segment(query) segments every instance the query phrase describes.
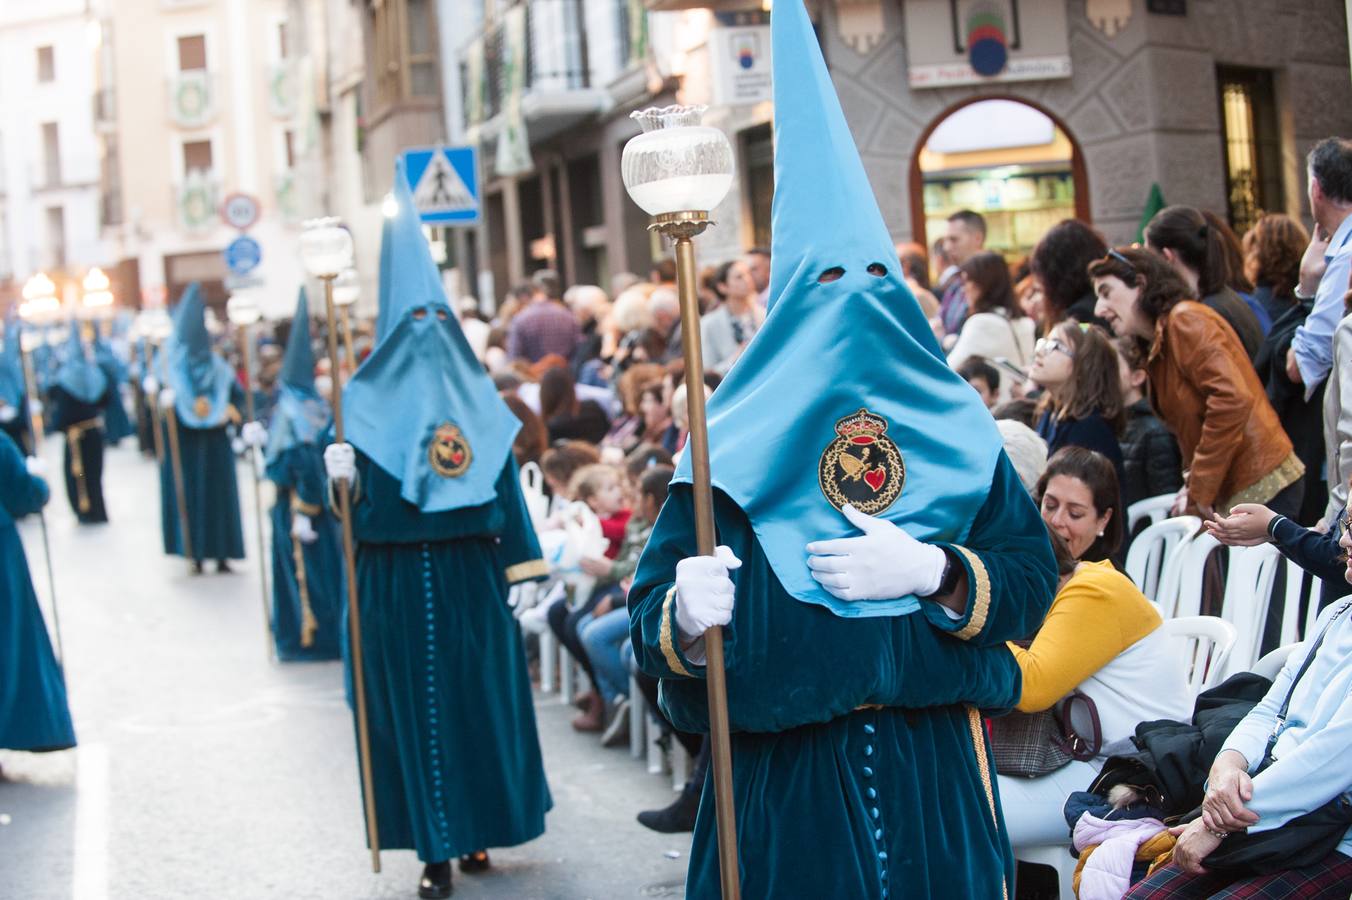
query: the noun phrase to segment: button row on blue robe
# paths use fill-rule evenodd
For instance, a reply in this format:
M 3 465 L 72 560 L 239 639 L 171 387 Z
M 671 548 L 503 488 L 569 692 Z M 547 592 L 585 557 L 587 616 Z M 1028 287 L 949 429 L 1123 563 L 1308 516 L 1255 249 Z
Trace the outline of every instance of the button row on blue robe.
M 427 681 L 428 736 L 429 740 L 433 780 L 433 797 L 440 834 L 443 843 L 449 844 L 449 828 L 443 800 L 438 721 L 439 712 L 436 703 L 435 680 L 435 625 L 433 588 L 429 544 L 423 543 L 421 548 L 427 629 L 427 653 L 426 657 Z
M 878 877 L 881 884 L 881 897 L 885 898 L 889 895 L 886 883 L 888 875 L 887 862 L 887 852 L 880 848 L 877 854 L 879 862 L 879 872 Z M 874 834 L 875 841 L 882 843 L 885 834 L 880 822 L 880 810 L 877 806 L 873 806 L 868 809 L 869 815 L 879 827 L 875 827 Z M 876 727 L 870 723 L 864 723 L 863 728 L 866 735 L 872 736 L 876 734 Z M 863 752 L 865 757 L 872 757 L 874 750 L 873 744 L 869 743 L 864 745 Z M 869 800 L 877 800 L 877 790 L 872 787 L 866 789 L 866 795 Z M 868 766 L 862 766 L 862 772 L 866 778 L 873 778 L 874 770 Z

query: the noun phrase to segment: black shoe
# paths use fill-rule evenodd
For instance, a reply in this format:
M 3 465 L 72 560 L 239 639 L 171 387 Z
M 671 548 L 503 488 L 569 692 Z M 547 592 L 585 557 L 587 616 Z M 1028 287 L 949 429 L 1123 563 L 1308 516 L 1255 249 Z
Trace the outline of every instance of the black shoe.
M 200 575 L 204 573 L 203 562 L 200 560 L 194 560 L 192 563 L 192 570 L 194 575 Z
M 430 863 L 426 865 L 419 883 L 418 896 L 427 900 L 442 900 L 451 896 L 452 892 L 451 880 L 452 876 L 450 861 L 436 863 Z
M 663 809 L 640 812 L 637 817 L 639 823 L 656 832 L 669 834 L 693 831 L 699 804 L 700 791 L 687 787 L 673 804 Z
M 219 574 L 229 574 L 233 573 L 233 569 L 230 566 L 227 560 L 218 560 L 216 571 Z
M 460 868 L 463 873 L 478 873 L 486 871 L 490 868 L 491 864 L 487 850 L 479 850 L 469 854 L 465 855 L 460 858 Z

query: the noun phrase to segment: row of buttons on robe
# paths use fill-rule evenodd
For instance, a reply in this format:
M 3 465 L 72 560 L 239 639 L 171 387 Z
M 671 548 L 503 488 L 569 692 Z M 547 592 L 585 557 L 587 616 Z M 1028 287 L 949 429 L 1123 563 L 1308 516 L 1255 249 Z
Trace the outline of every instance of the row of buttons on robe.
M 872 783 L 875 773 L 871 766 L 865 764 L 862 768 L 862 773 L 869 783 L 865 791 L 865 795 L 870 803 L 867 810 L 875 841 L 880 845 L 877 854 L 879 869 L 879 879 L 881 883 L 881 897 L 886 898 L 889 892 L 887 883 L 888 873 L 887 861 L 888 855 L 883 847 L 884 831 L 880 817 L 880 810 L 876 804 L 878 796 L 877 790 Z M 873 739 L 877 729 L 872 723 L 865 723 L 862 728 L 867 736 L 863 751 L 865 757 L 871 759 L 874 753 Z
M 428 543 L 423 543 L 421 548 L 426 619 L 426 662 L 428 730 L 431 758 L 431 769 L 433 777 L 433 805 L 443 843 L 449 843 L 449 829 L 443 799 L 439 731 L 439 712 L 436 702 L 435 679 L 435 631 L 434 598 L 430 552 Z

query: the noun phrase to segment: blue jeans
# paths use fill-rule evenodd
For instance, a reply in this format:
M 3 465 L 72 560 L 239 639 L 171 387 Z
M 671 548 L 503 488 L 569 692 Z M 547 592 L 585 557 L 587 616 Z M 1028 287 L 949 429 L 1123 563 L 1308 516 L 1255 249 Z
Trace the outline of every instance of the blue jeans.
M 598 690 L 608 703 L 618 695 L 627 696 L 629 691 L 628 673 L 621 656 L 621 646 L 629 635 L 629 618 L 627 609 L 623 606 L 582 623 L 579 632 L 580 641 L 592 666 Z

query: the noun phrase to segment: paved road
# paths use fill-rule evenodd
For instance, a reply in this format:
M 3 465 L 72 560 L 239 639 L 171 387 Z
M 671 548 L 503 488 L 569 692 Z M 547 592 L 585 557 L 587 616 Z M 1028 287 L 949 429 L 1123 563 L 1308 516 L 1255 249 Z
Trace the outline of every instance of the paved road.
M 384 874 L 372 875 L 364 844 L 353 740 L 337 663 L 275 665 L 268 659 L 256 558 L 231 575 L 190 576 L 184 563 L 161 553 L 155 469 L 127 444 L 109 453 L 106 489 L 112 525 L 78 528 L 59 484 L 48 513 L 79 749 L 40 756 L 0 752 L 8 781 L 0 781 L 0 897 L 28 900 L 157 900 L 161 898 L 396 898 L 413 896 L 420 865 L 408 850 L 384 853 Z M 495 851 L 496 871 L 471 879 L 456 874 L 455 897 L 569 900 L 681 896 L 690 837 L 653 835 L 634 823 L 634 812 L 670 801 L 670 782 L 649 774 L 623 750 L 603 750 L 593 737 L 579 736 L 567 725 L 572 712 L 552 698 L 539 698 L 536 707 L 554 804 L 545 836 L 524 847 Z M 36 521 L 20 528 L 45 606 L 47 600 Z M 246 538 L 254 553 L 252 494 L 243 481 Z M 58 472 L 60 441 L 47 441 L 44 454 Z

